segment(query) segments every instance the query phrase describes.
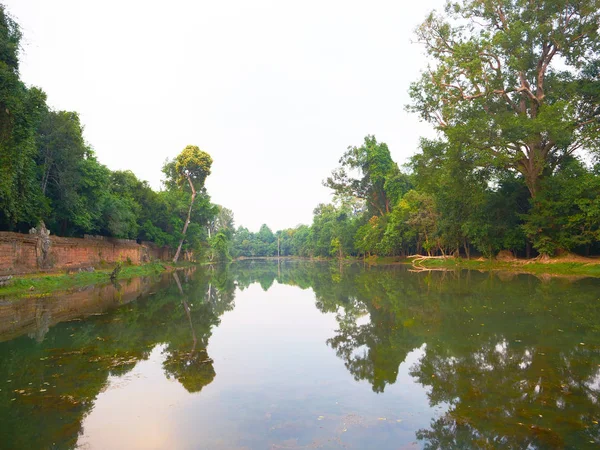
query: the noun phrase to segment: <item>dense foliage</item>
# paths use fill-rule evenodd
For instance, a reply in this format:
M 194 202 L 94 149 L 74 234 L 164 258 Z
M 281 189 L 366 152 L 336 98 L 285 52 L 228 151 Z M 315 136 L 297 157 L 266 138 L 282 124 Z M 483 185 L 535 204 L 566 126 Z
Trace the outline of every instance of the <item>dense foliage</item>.
M 491 258 L 502 250 L 523 256 L 537 254 L 551 255 L 562 252 L 575 252 L 583 255 L 598 254 L 600 250 L 600 165 L 589 165 L 574 156 L 564 157 L 551 174 L 539 182 L 540 189 L 535 201 L 531 197 L 523 176 L 513 171 L 486 170 L 477 166 L 465 146 L 452 145 L 447 142 L 423 140 L 420 151 L 410 160 L 405 174 L 392 162 L 389 170 L 376 181 L 371 180 L 372 173 L 365 169 L 355 171 L 360 178 L 350 178 L 347 174 L 333 186 L 336 194 L 333 204 L 320 204 L 314 209 L 313 224 L 272 232 L 265 224 L 257 234 L 240 227 L 234 235 L 232 255 L 249 257 L 266 256 L 338 257 L 357 256 L 406 256 L 412 254 L 447 255 L 452 254 L 469 257 L 474 253 Z M 378 184 L 381 188 L 372 195 L 358 194 L 357 186 L 369 186 L 363 192 Z M 368 154 L 370 145 L 377 140 L 369 135 L 360 150 Z M 385 149 L 382 159 L 392 161 L 386 144 L 377 144 L 374 148 Z M 333 176 L 339 179 L 347 160 L 344 154 L 341 169 L 336 169 Z M 333 184 L 330 177 L 325 183 Z
M 228 258 L 228 252 L 222 248 L 222 236 L 209 240 L 209 225 L 213 223 L 221 207 L 212 204 L 204 186 L 205 179 L 210 173 L 211 157 L 194 146 L 188 146 L 175 158 L 164 165 L 164 190 L 154 191 L 146 181 L 139 180 L 132 171 L 112 171 L 99 162 L 94 152 L 83 136 L 83 126 L 76 112 L 54 110 L 46 104 L 46 96 L 40 89 L 26 86 L 19 78 L 19 54 L 21 35 L 18 24 L 10 17 L 4 6 L 0 5 L 0 230 L 26 232 L 43 221 L 51 233 L 62 236 L 80 236 L 91 234 L 120 238 L 143 240 L 181 249 L 190 257 L 193 252 L 198 256 L 208 252 L 213 259 Z
M 432 158 L 442 172 L 439 179 L 445 183 L 457 181 L 457 186 L 445 185 L 449 202 L 462 201 L 462 208 L 448 205 L 445 200 L 437 202 L 441 208 L 451 207 L 446 216 L 459 212 L 466 215 L 453 221 L 462 228 L 454 233 L 453 240 L 468 238 L 484 253 L 494 253 L 501 249 L 521 250 L 531 243 L 540 254 L 552 254 L 560 250 L 590 252 L 600 239 L 597 219 L 597 170 L 589 162 L 596 160 L 600 142 L 600 4 L 599 0 L 529 2 L 521 0 L 464 0 L 460 2 L 447 2 L 444 14 L 432 13 L 417 30 L 417 37 L 424 46 L 431 62 L 419 81 L 411 86 L 412 105 L 408 108 L 436 126 L 440 137 L 438 143 L 424 143 L 417 177 L 430 186 L 433 180 L 426 180 Z
M 412 110 L 437 126 L 449 144 L 465 145 L 477 166 L 486 168 L 511 169 L 520 174 L 533 198 L 543 191 L 542 181 L 551 175 L 560 163 L 581 148 L 598 150 L 598 134 L 600 130 L 598 119 L 600 47 L 599 23 L 600 17 L 600 0 L 531 2 L 522 0 L 464 0 L 460 2 L 447 2 L 444 16 L 433 12 L 417 30 L 417 37 L 424 46 L 431 62 L 421 79 L 411 87 Z
M 423 141 L 403 173 L 391 157 L 387 146 L 368 135 L 361 147 L 349 147 L 340 160 L 340 165 L 324 183 L 335 193 L 334 204 L 317 206 L 312 225 L 275 233 L 286 243 L 284 254 L 319 257 L 355 255 L 460 254 L 469 257 L 473 251 L 490 257 L 504 250 L 522 256 L 549 255 L 568 251 L 586 255 L 600 253 L 600 166 L 598 162 L 600 143 L 600 1 L 594 0 L 577 1 L 463 0 L 459 2 L 448 1 L 444 13 L 431 13 L 415 32 L 431 63 L 409 90 L 413 102 L 407 107 L 437 128 L 437 138 Z M 236 241 L 234 253 L 245 255 L 274 254 L 260 251 L 246 238 Z

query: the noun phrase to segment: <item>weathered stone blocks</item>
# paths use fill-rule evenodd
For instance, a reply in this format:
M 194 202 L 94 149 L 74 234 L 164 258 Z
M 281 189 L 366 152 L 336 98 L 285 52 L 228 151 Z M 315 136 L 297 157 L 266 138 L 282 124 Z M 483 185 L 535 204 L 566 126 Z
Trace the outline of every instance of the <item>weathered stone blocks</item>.
M 158 247 L 151 243 L 143 242 L 139 244 L 135 241 L 129 240 L 91 237 L 83 238 L 68 238 L 52 236 L 46 231 L 36 229 L 29 234 L 23 234 L 7 232 L 0 232 L 0 274 L 11 274 L 53 269 L 81 268 L 122 261 L 137 264 L 154 260 L 167 260 L 170 256 L 170 249 Z

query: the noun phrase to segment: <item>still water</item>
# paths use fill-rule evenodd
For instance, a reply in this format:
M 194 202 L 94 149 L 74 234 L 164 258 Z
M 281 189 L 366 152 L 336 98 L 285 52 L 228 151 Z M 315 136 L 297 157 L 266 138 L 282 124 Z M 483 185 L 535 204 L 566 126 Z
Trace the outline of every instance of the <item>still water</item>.
M 405 266 L 369 267 L 295 261 L 243 261 L 224 267 L 132 280 L 128 283 L 90 287 L 52 299 L 0 300 L 0 448 L 5 449 L 446 449 L 512 449 L 599 448 L 600 435 L 600 280 L 544 278 L 472 272 L 413 273 Z

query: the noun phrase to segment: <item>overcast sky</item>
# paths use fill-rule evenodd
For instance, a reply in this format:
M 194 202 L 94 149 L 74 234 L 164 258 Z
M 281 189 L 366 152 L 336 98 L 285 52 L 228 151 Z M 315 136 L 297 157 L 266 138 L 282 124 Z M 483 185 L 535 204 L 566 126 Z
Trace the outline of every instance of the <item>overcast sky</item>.
M 79 111 L 85 128 L 85 137 L 95 150 L 100 161 L 112 169 L 129 169 L 157 189 L 161 187 L 161 168 L 165 158 L 173 158 L 188 144 L 197 145 L 214 158 L 213 171 L 206 184 L 212 199 L 234 211 L 236 223 L 255 231 L 265 222 L 274 230 L 311 222 L 314 206 L 331 200 L 330 191 L 321 185 L 349 145 L 360 145 L 368 133 L 387 143 L 394 159 L 401 164 L 416 151 L 420 136 L 431 135 L 431 127 L 405 111 L 409 85 L 428 64 L 420 46 L 411 42 L 414 30 L 430 10 L 442 8 L 443 0 L 400 1 L 264 0 L 215 1 L 51 0 L 0 0 L 20 24 L 24 35 L 20 74 L 26 83 L 44 88 L 52 108 Z

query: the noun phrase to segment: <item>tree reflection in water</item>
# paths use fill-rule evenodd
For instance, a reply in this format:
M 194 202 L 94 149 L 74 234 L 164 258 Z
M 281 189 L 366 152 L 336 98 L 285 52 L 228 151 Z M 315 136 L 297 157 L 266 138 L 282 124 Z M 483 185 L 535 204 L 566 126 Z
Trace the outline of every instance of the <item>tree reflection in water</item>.
M 600 305 L 598 301 L 599 280 L 538 278 L 532 276 L 455 272 L 407 273 L 406 268 L 397 266 L 364 268 L 354 265 L 340 269 L 338 265 L 288 263 L 279 268 L 281 275 L 277 276 L 275 263 L 235 265 L 235 278 L 247 285 L 251 280 L 250 273 L 263 285 L 276 281 L 315 290 L 316 306 L 323 312 L 335 312 L 339 327 L 335 336 L 327 341 L 355 379 L 368 381 L 375 392 L 382 393 L 387 385 L 395 383 L 399 367 L 409 353 L 425 344 L 423 357 L 411 369 L 410 374 L 427 388 L 431 406 L 449 405 L 448 413 L 432 422 L 430 429 L 418 430 L 417 435 L 427 449 L 480 448 L 591 448 L 600 444 Z
M 323 313 L 334 313 L 338 325 L 334 335 L 327 342 L 355 379 L 369 382 L 374 392 L 385 395 L 386 387 L 396 382 L 400 366 L 412 350 L 422 349 L 422 356 L 409 373 L 426 388 L 431 406 L 447 405 L 447 413 L 433 421 L 428 429 L 417 430 L 417 437 L 427 449 L 466 448 L 583 448 L 600 444 L 600 309 L 598 280 L 539 279 L 526 275 L 510 277 L 479 273 L 409 273 L 404 266 L 375 267 L 294 261 L 246 261 L 227 266 L 176 274 L 162 280 L 158 290 L 155 284 L 143 284 L 145 294 L 135 302 L 126 295 L 107 303 L 113 311 L 84 321 L 58 324 L 52 314 L 65 314 L 63 309 L 45 307 L 44 312 L 32 314 L 32 324 L 40 324 L 41 333 L 29 325 L 22 330 L 39 341 L 23 337 L 0 344 L 0 417 L 0 434 L 9 446 L 20 448 L 43 448 L 49 441 L 62 448 L 75 445 L 83 418 L 91 409 L 97 394 L 106 388 L 108 376 L 126 373 L 139 361 L 146 359 L 157 344 L 164 344 L 163 370 L 190 392 L 199 392 L 216 378 L 213 363 L 206 350 L 213 330 L 224 312 L 233 309 L 236 289 L 243 290 L 256 281 L 265 291 L 276 282 L 314 291 L 316 307 Z M 15 306 L 15 315 L 23 315 L 27 304 Z M 35 434 L 30 432 L 32 424 L 44 423 Z M 70 320 L 77 315 L 74 311 L 60 320 Z M 10 401 L 21 388 L 18 400 Z M 18 332 L 12 327 L 10 339 Z
M 215 378 L 215 371 L 206 351 L 212 328 L 217 325 L 222 314 L 233 307 L 235 284 L 228 276 L 227 270 L 222 268 L 212 272 L 198 271 L 194 274 L 187 272 L 141 283 L 143 296 L 134 293 L 123 300 L 123 295 L 112 286 L 73 293 L 75 302 L 69 302 L 69 294 L 63 299 L 56 299 L 56 306 L 47 299 L 44 313 L 47 318 L 51 310 L 67 323 L 55 324 L 49 331 L 43 320 L 44 334 L 36 333 L 28 322 L 24 321 L 23 333 L 29 333 L 37 342 L 24 336 L 0 344 L 0 418 L 1 447 L 5 445 L 9 448 L 46 448 L 49 442 L 56 443 L 57 448 L 75 447 L 83 419 L 92 409 L 97 395 L 107 387 L 109 377 L 126 374 L 140 361 L 148 358 L 153 348 L 160 344 L 164 345 L 164 370 L 167 376 L 176 378 L 188 392 L 198 392 Z M 15 311 L 5 310 L 1 312 L 13 316 L 22 316 L 30 309 L 27 303 L 14 304 Z M 105 315 L 93 307 L 95 301 L 109 309 Z M 84 321 L 72 321 L 79 316 L 87 317 L 90 310 L 94 313 Z M 10 332 L 10 339 L 19 332 L 13 328 Z M 81 302 L 82 295 L 89 295 L 89 301 Z M 38 299 L 32 299 L 32 304 L 37 309 Z M 87 308 L 78 313 L 78 305 Z

